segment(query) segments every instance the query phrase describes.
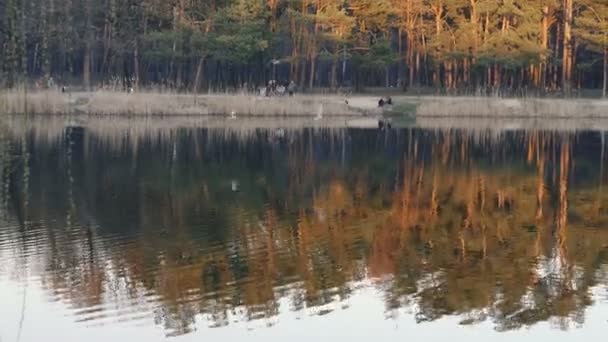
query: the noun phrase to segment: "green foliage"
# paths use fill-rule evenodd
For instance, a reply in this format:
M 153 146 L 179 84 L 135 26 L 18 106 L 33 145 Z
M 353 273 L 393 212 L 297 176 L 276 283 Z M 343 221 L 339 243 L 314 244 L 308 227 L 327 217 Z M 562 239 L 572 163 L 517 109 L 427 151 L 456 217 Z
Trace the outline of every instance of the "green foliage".
M 390 48 L 390 42 L 386 41 L 379 41 L 372 45 L 369 49 L 361 50 L 356 50 L 356 52 L 353 56 L 353 62 L 364 70 L 380 70 L 388 66 L 396 61 L 398 57 Z
M 245 79 L 254 79 L 258 83 L 266 82 L 268 70 L 259 70 L 260 63 L 276 59 L 282 64 L 272 69 L 284 79 L 293 79 L 301 85 L 335 86 L 353 79 L 354 70 L 385 70 L 386 76 L 374 71 L 358 83 L 376 85 L 408 79 L 410 84 L 437 87 L 477 86 L 481 84 L 514 83 L 505 79 L 488 80 L 481 69 L 496 66 L 495 75 L 523 73 L 523 80 L 537 79 L 534 86 L 559 88 L 560 84 L 546 84 L 562 77 L 547 77 L 546 73 L 557 74 L 562 63 L 563 2 L 559 0 L 209 0 L 202 1 L 120 0 L 103 1 L 87 0 L 6 0 L 0 2 L 0 70 L 4 84 L 15 85 L 26 71 L 33 79 L 50 73 L 66 79 L 83 77 L 85 67 L 96 79 L 109 79 L 117 73 L 141 72 L 143 82 L 159 82 L 184 85 L 213 83 L 200 80 L 214 74 L 217 82 L 241 82 Z M 574 0 L 573 34 L 577 49 L 576 62 L 589 63 L 608 46 L 608 0 Z M 598 83 L 599 66 L 592 62 L 590 67 L 573 67 L 585 75 L 574 75 L 594 85 Z M 318 73 L 330 68 L 334 71 L 330 78 Z M 345 64 L 335 69 L 338 61 Z
M 173 45 L 174 43 L 180 35 L 179 32 L 167 31 L 159 31 L 157 32 L 152 32 L 144 36 L 145 41 L 148 45 L 144 53 L 144 56 L 154 61 L 159 61 L 163 59 L 168 58 L 174 54 Z
M 603 52 L 604 49 L 608 48 L 608 1 L 604 0 L 582 0 L 578 15 L 575 20 L 575 32 L 578 38 L 592 49 L 599 52 Z
M 236 4 L 221 10 L 216 14 L 214 22 L 216 23 L 214 27 L 215 31 L 211 39 L 212 53 L 216 58 L 238 64 L 245 64 L 255 57 L 260 55 L 268 51 L 271 45 L 271 36 L 266 23 L 268 19 L 269 12 L 261 1 L 254 1 L 238 0 Z

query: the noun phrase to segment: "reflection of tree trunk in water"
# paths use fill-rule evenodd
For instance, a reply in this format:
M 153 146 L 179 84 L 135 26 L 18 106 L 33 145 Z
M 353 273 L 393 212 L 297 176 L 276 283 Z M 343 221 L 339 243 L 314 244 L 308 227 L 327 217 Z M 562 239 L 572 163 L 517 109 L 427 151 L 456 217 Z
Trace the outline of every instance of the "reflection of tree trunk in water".
M 29 182 L 30 178 L 29 155 L 27 139 L 27 133 L 21 138 L 21 150 L 23 165 L 23 190 L 22 203 L 18 203 L 18 206 L 22 208 L 19 221 L 21 235 L 22 249 L 22 253 L 21 260 L 25 263 L 21 268 L 25 271 L 23 284 L 24 287 L 21 308 L 21 314 L 19 322 L 17 337 L 16 341 L 20 341 L 23 328 L 23 324 L 25 319 L 25 314 L 27 295 L 28 284 L 27 265 L 27 249 L 26 238 L 28 217 L 29 197 Z
M 451 132 L 448 132 L 446 137 L 444 138 L 444 142 L 442 148 L 442 161 L 443 165 L 447 165 L 448 162 L 450 158 L 451 144 Z
M 465 136 L 462 141 L 461 143 L 461 147 L 460 152 L 461 162 L 465 163 L 467 160 L 467 154 L 468 142 L 468 138 Z
M 412 216 L 415 212 L 412 208 L 418 208 L 419 196 L 421 192 L 422 178 L 424 171 L 424 165 L 417 167 L 416 164 L 418 157 L 418 139 L 410 133 L 410 141 L 408 145 L 411 149 L 404 160 L 403 173 L 403 184 L 400 195 L 400 204 L 396 210 L 399 218 L 399 223 L 401 228 L 407 228 L 411 222 Z
M 474 182 L 472 179 L 469 183 L 467 198 L 467 202 L 465 206 L 465 210 L 462 227 L 466 229 L 474 228 L 473 227 L 474 208 L 475 202 L 475 196 L 476 192 L 473 186 Z
M 401 190 L 400 207 L 398 208 L 399 216 L 400 227 L 404 228 L 407 223 L 408 208 L 411 200 L 410 197 L 411 163 L 411 158 L 406 158 L 404 163 L 403 180 L 403 185 Z
M 484 176 L 480 176 L 479 179 L 479 194 L 480 208 L 482 212 L 485 210 L 486 196 L 486 180 Z
M 538 174 L 537 197 L 537 206 L 536 219 L 543 219 L 543 206 L 545 194 L 545 184 L 544 180 L 545 174 L 545 157 L 540 155 L 537 169 L 538 167 Z
M 596 219 L 599 219 L 602 205 L 601 204 L 601 197 L 603 185 L 603 177 L 605 146 L 605 133 L 601 131 L 601 144 L 600 165 L 599 182 L 598 193 L 596 203 L 594 212 L 595 210 Z
M 425 166 L 423 161 L 421 161 L 420 166 L 418 169 L 418 173 L 417 182 L 416 186 L 417 186 L 416 190 L 415 205 L 415 213 L 418 213 L 420 209 L 420 201 L 421 203 L 420 197 L 422 192 L 422 188 L 424 172 Z
M 546 184 L 545 183 L 545 176 L 546 154 L 545 148 L 546 146 L 546 138 L 542 134 L 536 133 L 534 137 L 535 144 L 533 153 L 534 155 L 533 157 L 528 159 L 531 164 L 535 159 L 537 167 L 538 174 L 537 189 L 536 200 L 537 198 L 537 204 L 536 219 L 539 220 L 543 218 L 544 214 L 544 204 Z
M 461 256 L 463 262 L 466 258 L 466 244 L 464 231 L 460 231 L 459 234 L 459 238 L 461 246 Z
M 534 158 L 534 153 L 536 149 L 537 135 L 539 133 L 533 133 L 535 134 L 531 134 L 528 142 L 527 157 L 527 161 L 530 165 L 533 162 Z
M 68 183 L 67 196 L 69 206 L 68 207 L 66 215 L 66 228 L 71 229 L 73 222 L 73 215 L 75 212 L 75 205 L 73 193 L 73 185 L 74 181 L 72 171 L 72 162 L 73 152 L 72 145 L 73 147 L 72 134 L 72 128 L 67 127 L 66 131 L 67 147 L 67 171 Z
M 343 167 L 345 166 L 346 148 L 345 143 L 346 145 L 346 133 L 345 131 L 341 131 L 340 133 L 341 139 L 341 166 Z
M 568 182 L 570 163 L 570 147 L 569 138 L 566 138 L 561 147 L 560 162 L 559 189 L 559 204 L 557 221 L 558 233 L 558 244 L 560 252 L 560 257 L 564 266 L 567 259 L 567 231 L 568 209 Z
M 484 224 L 482 227 L 482 254 L 484 259 L 486 258 L 487 254 L 487 226 Z
M 437 218 L 439 210 L 439 207 L 437 195 L 438 182 L 437 178 L 437 174 L 436 170 L 434 170 L 433 175 L 433 179 L 431 195 L 431 206 L 430 215 L 433 220 Z
M 311 273 L 311 269 L 308 265 L 308 246 L 310 239 L 308 232 L 311 228 L 306 217 L 306 213 L 301 208 L 298 221 L 298 250 L 296 266 L 299 270 L 298 274 L 301 274 L 307 296 L 313 295 L 315 291 L 315 287 Z
M 276 262 L 275 243 L 274 245 L 275 237 L 275 226 L 277 226 L 277 219 L 275 214 L 273 210 L 269 208 L 266 213 L 266 223 L 268 230 L 266 235 L 267 263 L 268 271 L 270 274 L 270 278 L 274 279 L 276 275 Z

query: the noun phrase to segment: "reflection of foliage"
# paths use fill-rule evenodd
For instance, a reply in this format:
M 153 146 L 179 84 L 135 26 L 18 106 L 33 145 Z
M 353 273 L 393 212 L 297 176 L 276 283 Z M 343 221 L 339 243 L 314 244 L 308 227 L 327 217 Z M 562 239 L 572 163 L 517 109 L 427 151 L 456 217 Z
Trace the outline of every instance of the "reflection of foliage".
M 151 294 L 158 297 L 154 317 L 172 335 L 192 332 L 195 316 L 203 314 L 214 326 L 226 326 L 237 311 L 240 319 L 266 319 L 279 314 L 279 298 L 288 297 L 295 310 L 318 307 L 321 315 L 331 311 L 335 302 L 348 300 L 356 283 L 368 277 L 383 291 L 388 311 L 415 304 L 417 321 L 432 321 L 447 315 L 462 315 L 464 325 L 491 319 L 501 331 L 550 320 L 565 328 L 572 317 L 579 323 L 591 301 L 588 291 L 605 277 L 600 271 L 607 261 L 608 232 L 604 230 L 608 197 L 596 191 L 597 170 L 583 143 L 597 137 L 534 133 L 511 133 L 500 136 L 410 130 L 379 134 L 374 131 L 306 131 L 278 140 L 268 132 L 259 132 L 246 141 L 210 130 L 198 131 L 182 130 L 162 141 L 151 137 L 136 144 L 109 143 L 83 131 L 74 131 L 56 144 L 35 144 L 29 167 L 34 184 L 29 187 L 28 220 L 48 224 L 38 231 L 45 268 L 40 277 L 53 295 L 70 301 L 79 310 L 79 320 L 100 319 L 99 313 L 87 311 L 108 301 L 138 301 Z M 3 180 L 12 184 L 10 196 L 22 202 L 19 171 Z M 13 141 L 9 149 L 20 150 L 20 141 Z M 238 182 L 238 191 L 232 188 L 232 181 Z

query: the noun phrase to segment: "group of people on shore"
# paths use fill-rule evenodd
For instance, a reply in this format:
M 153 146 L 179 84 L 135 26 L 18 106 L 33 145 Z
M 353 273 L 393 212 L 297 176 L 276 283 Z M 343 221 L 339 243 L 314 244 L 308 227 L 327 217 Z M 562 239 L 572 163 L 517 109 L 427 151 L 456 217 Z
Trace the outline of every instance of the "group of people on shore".
M 297 86 L 293 80 L 288 83 L 284 83 L 282 84 L 275 80 L 270 80 L 267 85 L 260 88 L 259 91 L 259 95 L 264 97 L 283 96 L 287 95 L 292 96 L 296 93 Z
M 35 80 L 34 85 L 35 90 L 45 89 L 49 90 L 50 89 L 55 89 L 56 85 L 54 78 L 51 76 L 47 77 L 43 77 Z
M 386 106 L 391 106 L 393 105 L 393 101 L 391 97 L 386 98 L 388 99 L 380 98 L 378 102 L 378 107 L 381 108 L 385 107 Z

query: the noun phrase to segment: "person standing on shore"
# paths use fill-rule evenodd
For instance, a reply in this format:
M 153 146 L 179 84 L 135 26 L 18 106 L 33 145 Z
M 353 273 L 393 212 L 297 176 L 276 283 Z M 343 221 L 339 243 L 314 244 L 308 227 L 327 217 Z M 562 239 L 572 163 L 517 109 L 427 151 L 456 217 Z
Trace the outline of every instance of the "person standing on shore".
M 46 83 L 47 89 L 53 89 L 55 85 L 53 78 L 54 77 L 49 77 L 47 80 L 47 85 Z
M 296 85 L 294 81 L 292 79 L 288 85 L 287 89 L 289 94 L 289 96 L 293 96 L 295 93 L 296 89 Z

